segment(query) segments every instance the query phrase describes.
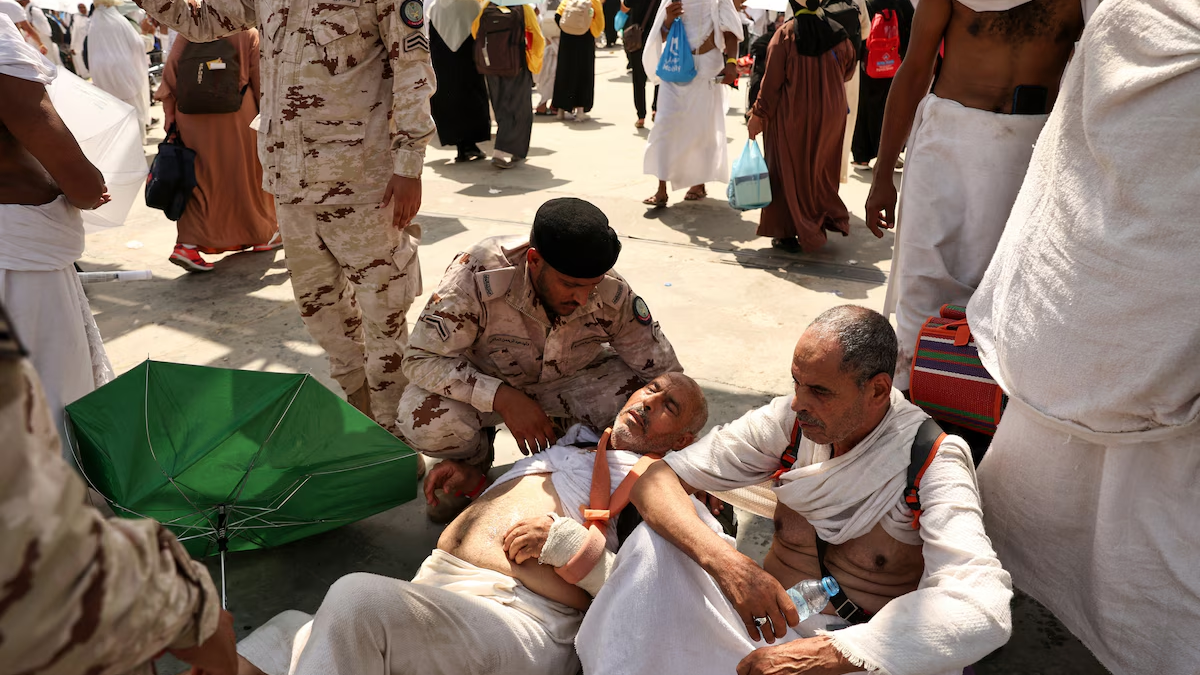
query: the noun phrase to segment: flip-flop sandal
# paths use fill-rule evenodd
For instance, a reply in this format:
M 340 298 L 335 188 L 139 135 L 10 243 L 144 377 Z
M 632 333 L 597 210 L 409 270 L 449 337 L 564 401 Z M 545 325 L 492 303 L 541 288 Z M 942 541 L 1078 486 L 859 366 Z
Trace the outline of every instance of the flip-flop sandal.
M 535 116 L 555 116 L 557 113 L 549 110 L 539 111 L 535 110 L 534 113 Z
M 667 206 L 668 198 L 664 196 L 661 199 L 656 196 L 651 197 L 643 200 L 643 204 L 659 208 Z
M 689 190 L 684 197 L 685 201 L 698 201 L 707 198 L 707 191 L 695 192 Z

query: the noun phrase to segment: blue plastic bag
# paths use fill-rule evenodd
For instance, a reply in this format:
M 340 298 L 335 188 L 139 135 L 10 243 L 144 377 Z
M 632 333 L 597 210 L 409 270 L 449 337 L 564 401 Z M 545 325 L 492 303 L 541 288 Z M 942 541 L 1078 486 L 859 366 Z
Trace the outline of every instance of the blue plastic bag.
M 617 32 L 622 32 L 627 23 L 629 15 L 626 11 L 619 12 L 614 21 L 614 27 Z
M 661 81 L 673 83 L 687 83 L 694 79 L 697 73 L 692 53 L 683 22 L 677 19 L 672 24 L 667 38 L 663 46 L 663 50 L 655 73 Z
M 772 197 L 768 169 L 756 140 L 748 140 L 742 153 L 733 166 L 731 177 L 727 190 L 727 195 L 730 206 L 738 210 L 749 210 L 763 208 L 771 203 Z

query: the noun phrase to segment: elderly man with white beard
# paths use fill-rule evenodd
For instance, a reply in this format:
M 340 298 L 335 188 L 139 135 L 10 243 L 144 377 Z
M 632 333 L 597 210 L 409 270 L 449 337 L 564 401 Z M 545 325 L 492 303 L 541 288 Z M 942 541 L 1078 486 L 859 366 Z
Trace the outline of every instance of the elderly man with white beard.
M 791 366 L 796 391 L 711 432 L 695 444 L 651 467 L 633 489 L 632 501 L 646 521 L 624 543 L 613 572 L 580 628 L 576 647 L 587 675 L 671 674 L 706 675 L 835 675 L 863 670 L 899 675 L 955 674 L 1006 642 L 1011 632 L 1011 583 L 985 535 L 971 454 L 963 439 L 946 435 L 891 385 L 898 350 L 894 331 L 882 315 L 862 307 L 841 306 L 821 314 L 800 337 Z M 717 530 L 699 519 L 687 495 L 698 490 L 731 490 L 767 482 L 778 502 L 774 509 L 776 534 L 762 568 L 738 551 Z M 841 587 L 826 608 L 802 622 L 784 588 L 832 575 Z
M 241 673 L 337 675 L 453 673 L 467 675 L 575 675 L 579 667 L 573 644 L 580 621 L 606 576 L 617 548 L 616 520 L 638 475 L 659 456 L 690 444 L 707 420 L 707 405 L 698 384 L 681 373 L 666 373 L 633 393 L 603 438 L 583 425 L 574 425 L 552 448 L 521 460 L 484 492 L 487 477 L 475 466 L 447 459 L 430 470 L 425 483 L 426 499 L 434 500 L 434 489 L 480 496 L 445 529 L 436 548 L 411 582 L 362 573 L 347 575 L 333 584 L 313 620 L 299 612 L 283 612 L 240 644 Z

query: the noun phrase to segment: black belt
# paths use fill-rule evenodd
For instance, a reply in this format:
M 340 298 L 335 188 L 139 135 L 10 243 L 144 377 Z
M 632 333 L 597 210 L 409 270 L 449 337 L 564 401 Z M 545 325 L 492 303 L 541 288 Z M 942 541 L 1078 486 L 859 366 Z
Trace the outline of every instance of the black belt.
M 846 596 L 839 583 L 839 590 L 837 594 L 831 597 L 830 601 L 839 617 L 853 625 L 864 623 L 870 620 L 870 615 Z M 818 535 L 816 536 L 817 558 L 822 577 L 833 576 L 825 565 L 824 557 L 828 544 Z

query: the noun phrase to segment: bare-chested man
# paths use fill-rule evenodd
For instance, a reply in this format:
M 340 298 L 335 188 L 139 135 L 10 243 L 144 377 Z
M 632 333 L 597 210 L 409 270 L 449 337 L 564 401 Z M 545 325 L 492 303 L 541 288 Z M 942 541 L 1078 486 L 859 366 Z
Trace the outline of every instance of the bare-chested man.
M 281 615 L 242 644 L 243 673 L 309 673 L 316 675 L 376 673 L 423 675 L 447 673 L 466 675 L 574 675 L 579 671 L 573 643 L 579 623 L 595 592 L 616 548 L 615 512 L 600 542 L 597 573 L 575 578 L 565 570 L 588 556 L 589 542 L 581 507 L 594 506 L 590 498 L 598 437 L 583 425 L 575 425 L 551 448 L 520 461 L 450 524 L 412 582 L 359 573 L 343 577 L 332 586 L 311 624 L 294 631 L 305 616 Z M 614 422 L 607 455 L 610 490 L 618 492 L 623 480 L 645 455 L 659 455 L 690 444 L 707 420 L 707 407 L 699 385 L 681 373 L 666 373 L 633 394 Z M 430 470 L 426 480 L 426 497 L 432 499 L 435 489 L 478 495 L 486 479 L 476 466 L 446 460 Z M 297 647 L 291 650 L 269 642 L 271 632 L 294 632 Z
M 891 386 L 896 350 L 895 335 L 884 316 L 862 307 L 841 306 L 821 314 L 799 338 L 791 367 L 796 391 L 711 432 L 694 444 L 650 468 L 633 489 L 633 500 L 649 527 L 640 527 L 624 542 L 614 570 L 580 628 L 576 647 L 588 675 L 685 673 L 689 675 L 838 674 L 868 669 L 899 675 L 957 672 L 1006 642 L 1010 633 L 1011 580 L 998 561 L 984 532 L 971 455 L 964 441 L 954 436 L 943 437 L 919 482 L 919 518 L 904 498 L 914 439 L 928 417 Z M 740 553 L 709 524 L 702 522 L 686 496 L 698 490 L 732 490 L 773 479 L 776 533 L 764 568 Z M 798 623 L 797 611 L 784 588 L 831 574 L 843 589 L 822 613 Z
M 878 159 L 866 208 L 866 223 L 877 238 L 899 222 L 884 313 L 895 313 L 901 356 L 894 382 L 899 390 L 907 390 L 917 336 L 923 322 L 947 303 L 965 306 L 979 284 L 995 250 L 1031 158 L 1032 148 L 1058 94 L 1060 79 L 1085 22 L 1080 0 L 921 0 L 914 15 L 909 46 L 888 97 Z M 893 175 L 897 159 L 907 140 L 908 147 L 899 212 Z M 945 53 L 937 80 L 929 94 L 939 47 L 944 41 Z
M 43 381 L 52 416 L 60 426 L 64 406 L 94 389 L 92 351 L 89 347 L 84 317 L 91 317 L 73 264 L 84 251 L 84 232 L 80 209 L 92 209 L 108 201 L 103 174 L 90 163 L 50 102 L 46 87 L 56 76 L 56 69 L 44 60 L 34 47 L 27 45 L 7 15 L 0 15 L 0 140 L 0 254 L 0 299 L 7 307 L 17 333 L 29 348 L 34 366 Z

